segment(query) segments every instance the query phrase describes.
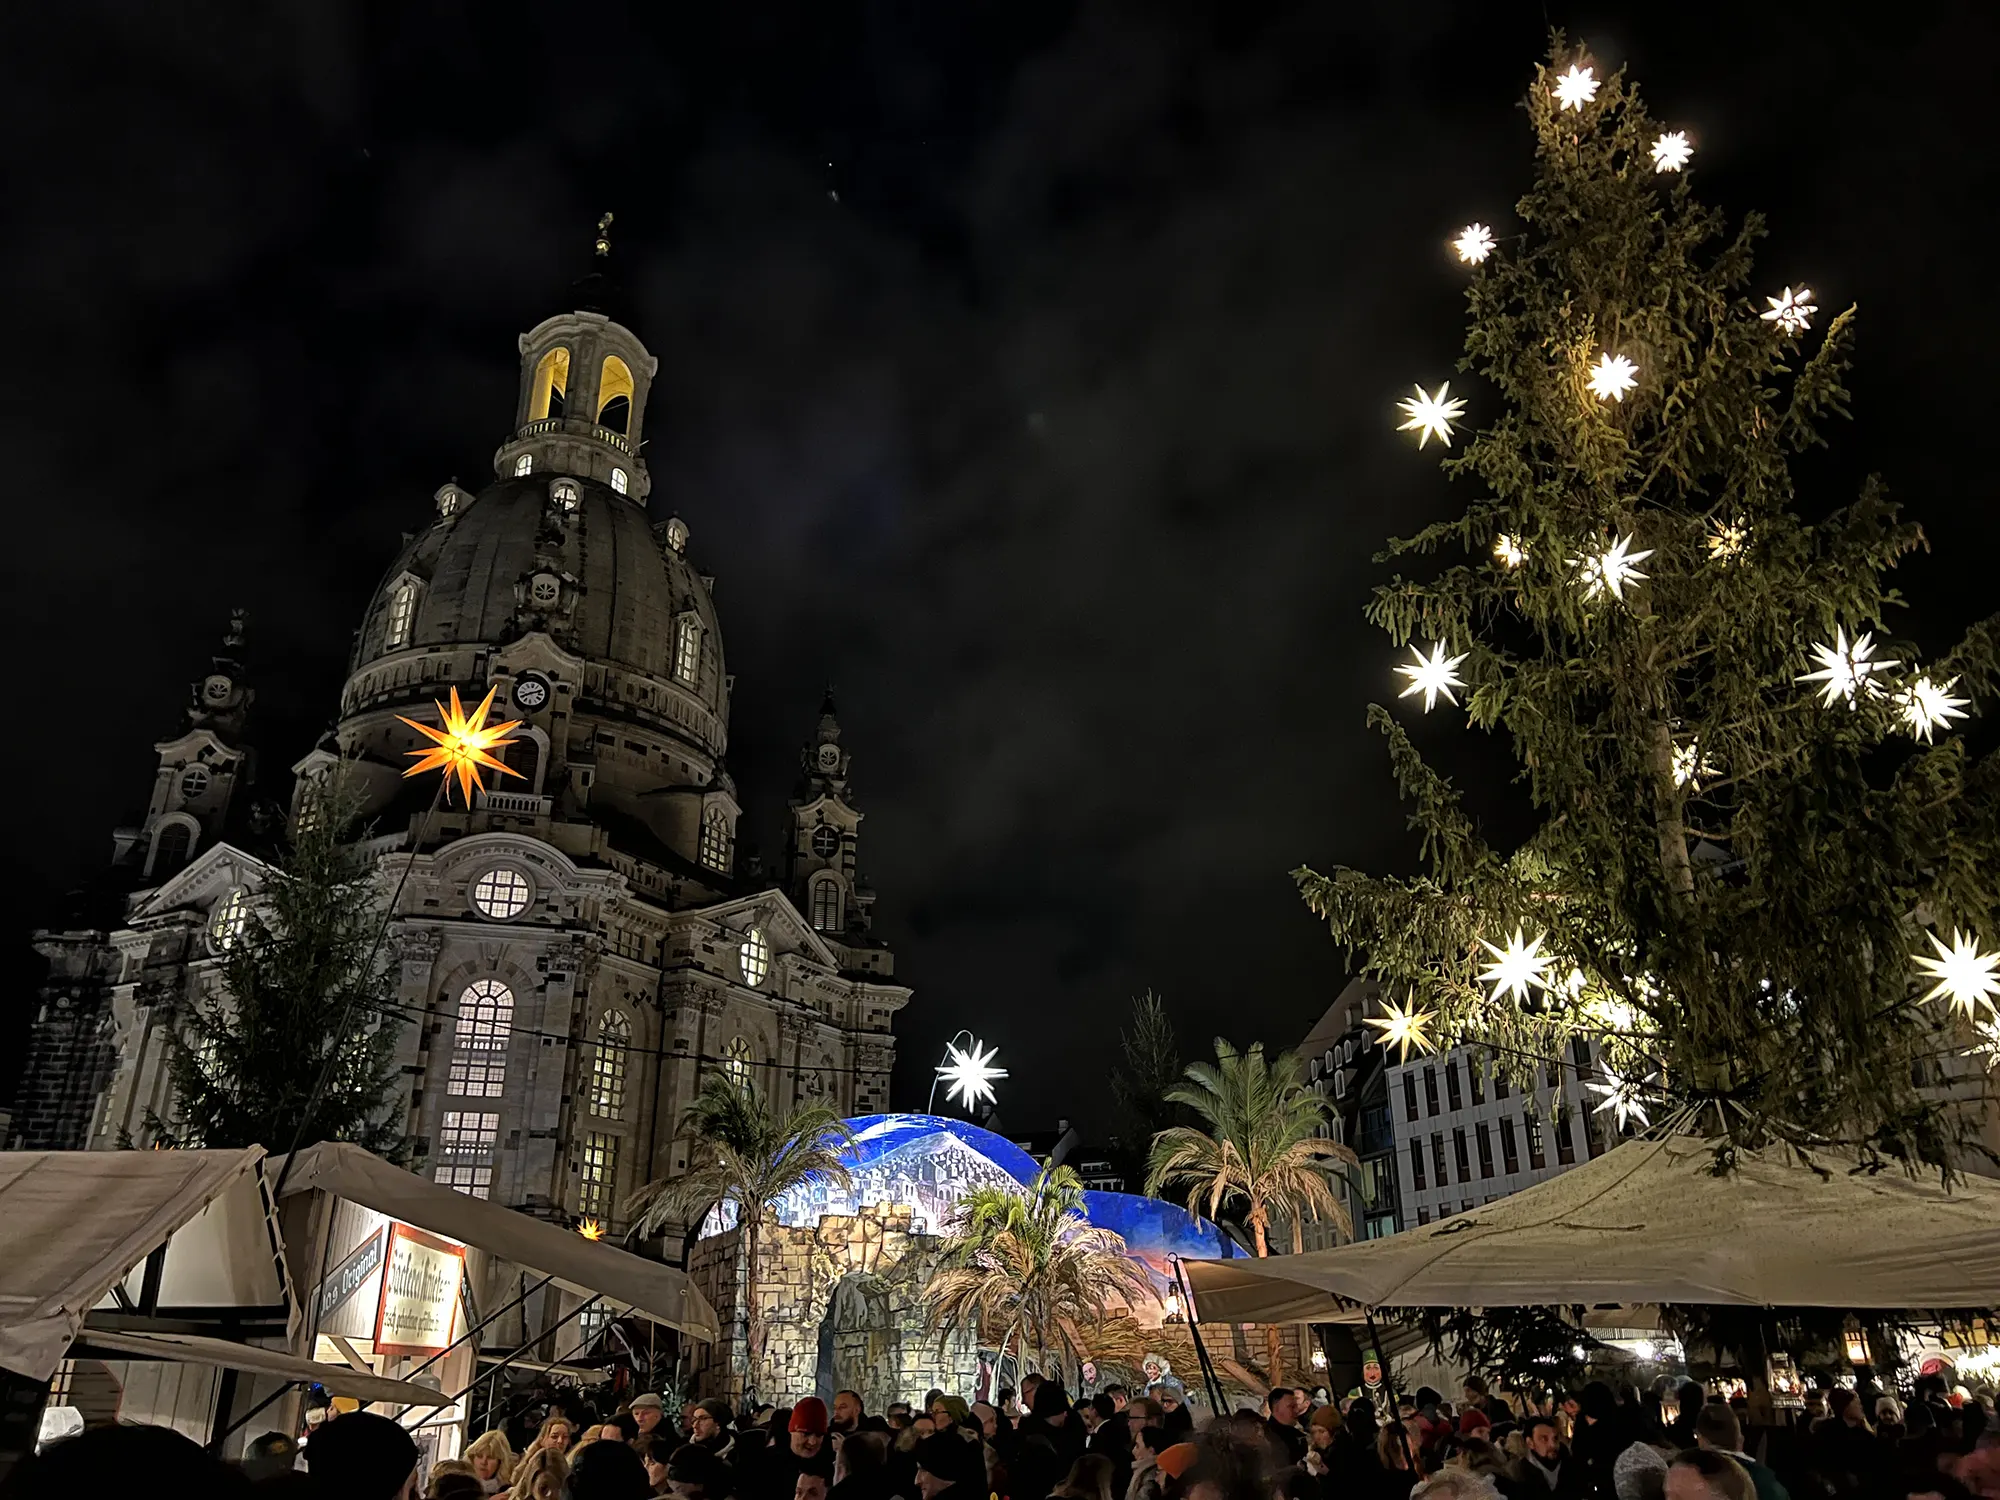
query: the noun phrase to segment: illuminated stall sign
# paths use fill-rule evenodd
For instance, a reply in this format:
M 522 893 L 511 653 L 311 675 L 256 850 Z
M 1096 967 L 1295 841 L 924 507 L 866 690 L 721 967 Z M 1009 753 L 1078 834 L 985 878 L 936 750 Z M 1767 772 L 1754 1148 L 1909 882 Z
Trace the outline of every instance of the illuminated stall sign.
M 394 1355 L 435 1354 L 449 1347 L 464 1273 L 464 1248 L 400 1223 L 391 1224 L 380 1294 L 374 1342 L 375 1353 Z
M 368 1283 L 382 1267 L 386 1229 L 377 1229 L 352 1253 L 323 1278 L 317 1318 L 323 1322 Z

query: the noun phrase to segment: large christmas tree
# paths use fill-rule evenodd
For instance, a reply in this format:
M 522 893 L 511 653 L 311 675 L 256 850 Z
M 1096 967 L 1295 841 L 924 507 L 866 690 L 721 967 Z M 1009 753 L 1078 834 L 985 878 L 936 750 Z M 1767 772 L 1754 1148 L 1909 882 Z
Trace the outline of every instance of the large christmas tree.
M 1754 215 L 1734 228 L 1694 194 L 1688 135 L 1654 122 L 1632 86 L 1559 38 L 1526 95 L 1537 169 L 1512 226 L 1468 225 L 1452 243 L 1470 274 L 1465 369 L 1485 388 L 1425 391 L 1402 403 L 1406 426 L 1474 496 L 1462 514 L 1390 546 L 1410 571 L 1377 590 L 1368 616 L 1411 654 L 1401 707 L 1454 710 L 1509 742 L 1536 824 L 1512 853 L 1495 848 L 1388 710 L 1371 708 L 1421 839 L 1425 872 L 1411 879 L 1297 871 L 1304 896 L 1388 997 L 1374 1024 L 1400 1048 L 1482 1042 L 1525 1083 L 1580 1035 L 1602 1041 L 1601 1105 L 1623 1125 L 1669 1120 L 1730 1145 L 1839 1141 L 1933 1162 L 1948 1160 L 1967 1121 L 1927 1083 L 2000 1038 L 1994 939 L 2000 850 L 1993 757 L 1974 757 L 1954 731 L 1996 676 L 1992 621 L 1932 662 L 1890 634 L 1891 569 L 1924 539 L 1872 481 L 1839 509 L 1798 502 L 1792 466 L 1830 417 L 1843 416 L 1854 312 L 1825 319 L 1797 278 L 1753 278 Z

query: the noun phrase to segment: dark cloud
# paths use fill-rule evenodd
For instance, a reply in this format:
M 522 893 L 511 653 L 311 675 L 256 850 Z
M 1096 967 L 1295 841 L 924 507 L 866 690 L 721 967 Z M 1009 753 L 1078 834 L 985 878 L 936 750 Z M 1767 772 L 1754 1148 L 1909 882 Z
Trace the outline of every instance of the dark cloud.
M 335 4 L 190 12 L 80 4 L 30 18 L 4 111 L 19 152 L 1 261 L 17 301 L 4 438 L 16 484 L 9 637 L 33 659 L 13 744 L 30 903 L 97 862 L 230 603 L 252 606 L 269 791 L 333 713 L 351 627 L 385 560 L 445 477 L 481 483 L 513 399 L 513 334 L 556 308 L 607 205 L 639 328 L 663 365 L 648 423 L 656 508 L 678 509 L 715 574 L 736 695 L 734 759 L 767 846 L 822 682 L 836 681 L 857 763 L 867 866 L 917 1002 L 902 1025 L 906 1101 L 945 1035 L 972 1024 L 1015 1066 L 1010 1115 L 1103 1117 L 1103 1080 L 1129 994 L 1163 990 L 1193 1045 L 1215 1031 L 1293 1041 L 1341 983 L 1338 957 L 1292 895 L 1285 871 L 1303 861 L 1397 867 L 1411 856 L 1363 705 L 1388 691 L 1386 645 L 1359 620 L 1378 544 L 1454 498 L 1390 428 L 1394 397 L 1456 362 L 1460 286 L 1440 242 L 1465 217 L 1503 221 L 1529 167 L 1514 99 L 1543 41 L 1536 7 L 1270 4 L 749 7 L 704 12 L 421 7 L 386 25 Z M 1657 108 L 1696 127 L 1711 190 L 1774 213 L 1768 276 L 1865 303 L 1859 427 L 1812 475 L 1818 499 L 1843 494 L 1865 467 L 1888 470 L 1942 545 L 1911 577 L 1938 640 L 1992 596 L 1977 559 L 1994 540 L 1975 432 L 1927 426 L 1924 386 L 1978 395 L 1995 329 L 1983 283 L 1994 187 L 1982 105 L 1987 18 L 1967 4 L 1854 19 L 1710 5 L 1558 8 L 1556 18 L 1637 71 Z M 1495 809 L 1504 779 L 1440 722 L 1421 732 Z M 72 741 L 108 704 L 114 732 Z

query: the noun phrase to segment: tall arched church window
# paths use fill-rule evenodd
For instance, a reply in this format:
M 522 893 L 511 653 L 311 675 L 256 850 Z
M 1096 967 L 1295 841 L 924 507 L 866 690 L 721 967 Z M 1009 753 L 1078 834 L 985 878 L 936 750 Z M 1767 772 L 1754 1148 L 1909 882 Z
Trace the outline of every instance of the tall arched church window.
M 628 435 L 635 385 L 630 369 L 620 357 L 611 354 L 604 360 L 599 381 L 597 424 L 622 435 Z
M 247 892 L 241 887 L 236 887 L 216 908 L 210 924 L 210 936 L 216 951 L 228 953 L 241 942 L 247 930 L 250 912 Z
M 740 969 L 745 983 L 753 987 L 759 986 L 768 975 L 771 963 L 772 950 L 768 937 L 761 928 L 751 927 L 739 948 Z
M 395 586 L 391 596 L 385 628 L 385 646 L 389 649 L 398 649 L 408 644 L 411 637 L 417 593 L 417 586 L 413 581 L 406 579 Z
M 838 932 L 842 924 L 842 893 L 838 881 L 824 878 L 813 885 L 811 893 L 811 922 L 814 928 L 822 932 Z
M 592 1113 L 607 1117 L 618 1117 L 622 1112 L 625 1094 L 626 1063 L 631 1040 L 631 1027 L 626 1017 L 617 1011 L 608 1011 L 599 1019 L 587 1090 L 587 1100 Z
M 673 672 L 677 680 L 692 685 L 698 681 L 700 668 L 702 640 L 702 625 L 694 614 L 682 614 L 676 620 Z
M 192 840 L 191 833 L 183 822 L 171 822 L 160 828 L 155 841 L 152 869 L 153 878 L 162 879 L 176 872 L 188 861 Z
M 731 867 L 732 837 L 727 813 L 721 806 L 711 806 L 704 815 L 700 840 L 699 857 L 702 864 L 718 872 L 727 873 Z
M 537 364 L 530 396 L 528 420 L 535 421 L 565 415 L 567 383 L 570 365 L 570 351 L 565 347 L 558 346 L 547 351 Z
M 447 1076 L 447 1094 L 498 1099 L 504 1092 L 508 1045 L 513 1017 L 514 997 L 509 987 L 497 979 L 483 977 L 467 985 L 460 995 L 452 1056 Z
M 746 1088 L 751 1084 L 754 1055 L 751 1045 L 747 1039 L 740 1035 L 732 1038 L 724 1049 L 721 1065 L 724 1072 L 739 1088 Z
M 526 477 L 533 474 L 533 455 L 528 453 L 522 453 L 516 460 L 514 471 L 515 477 Z

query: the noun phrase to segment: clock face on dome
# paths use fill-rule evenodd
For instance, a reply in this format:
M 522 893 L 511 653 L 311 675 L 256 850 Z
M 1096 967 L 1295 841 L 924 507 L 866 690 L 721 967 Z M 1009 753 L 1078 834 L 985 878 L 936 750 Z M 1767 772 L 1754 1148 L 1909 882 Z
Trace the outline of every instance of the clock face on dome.
M 533 713 L 546 706 L 552 694 L 552 688 L 547 679 L 536 673 L 528 673 L 517 680 L 512 691 L 512 700 L 515 707 L 526 712 Z
M 840 759 L 840 753 L 838 747 L 832 744 L 822 744 L 817 750 L 817 762 L 820 769 L 824 771 L 834 770 L 838 766 Z

